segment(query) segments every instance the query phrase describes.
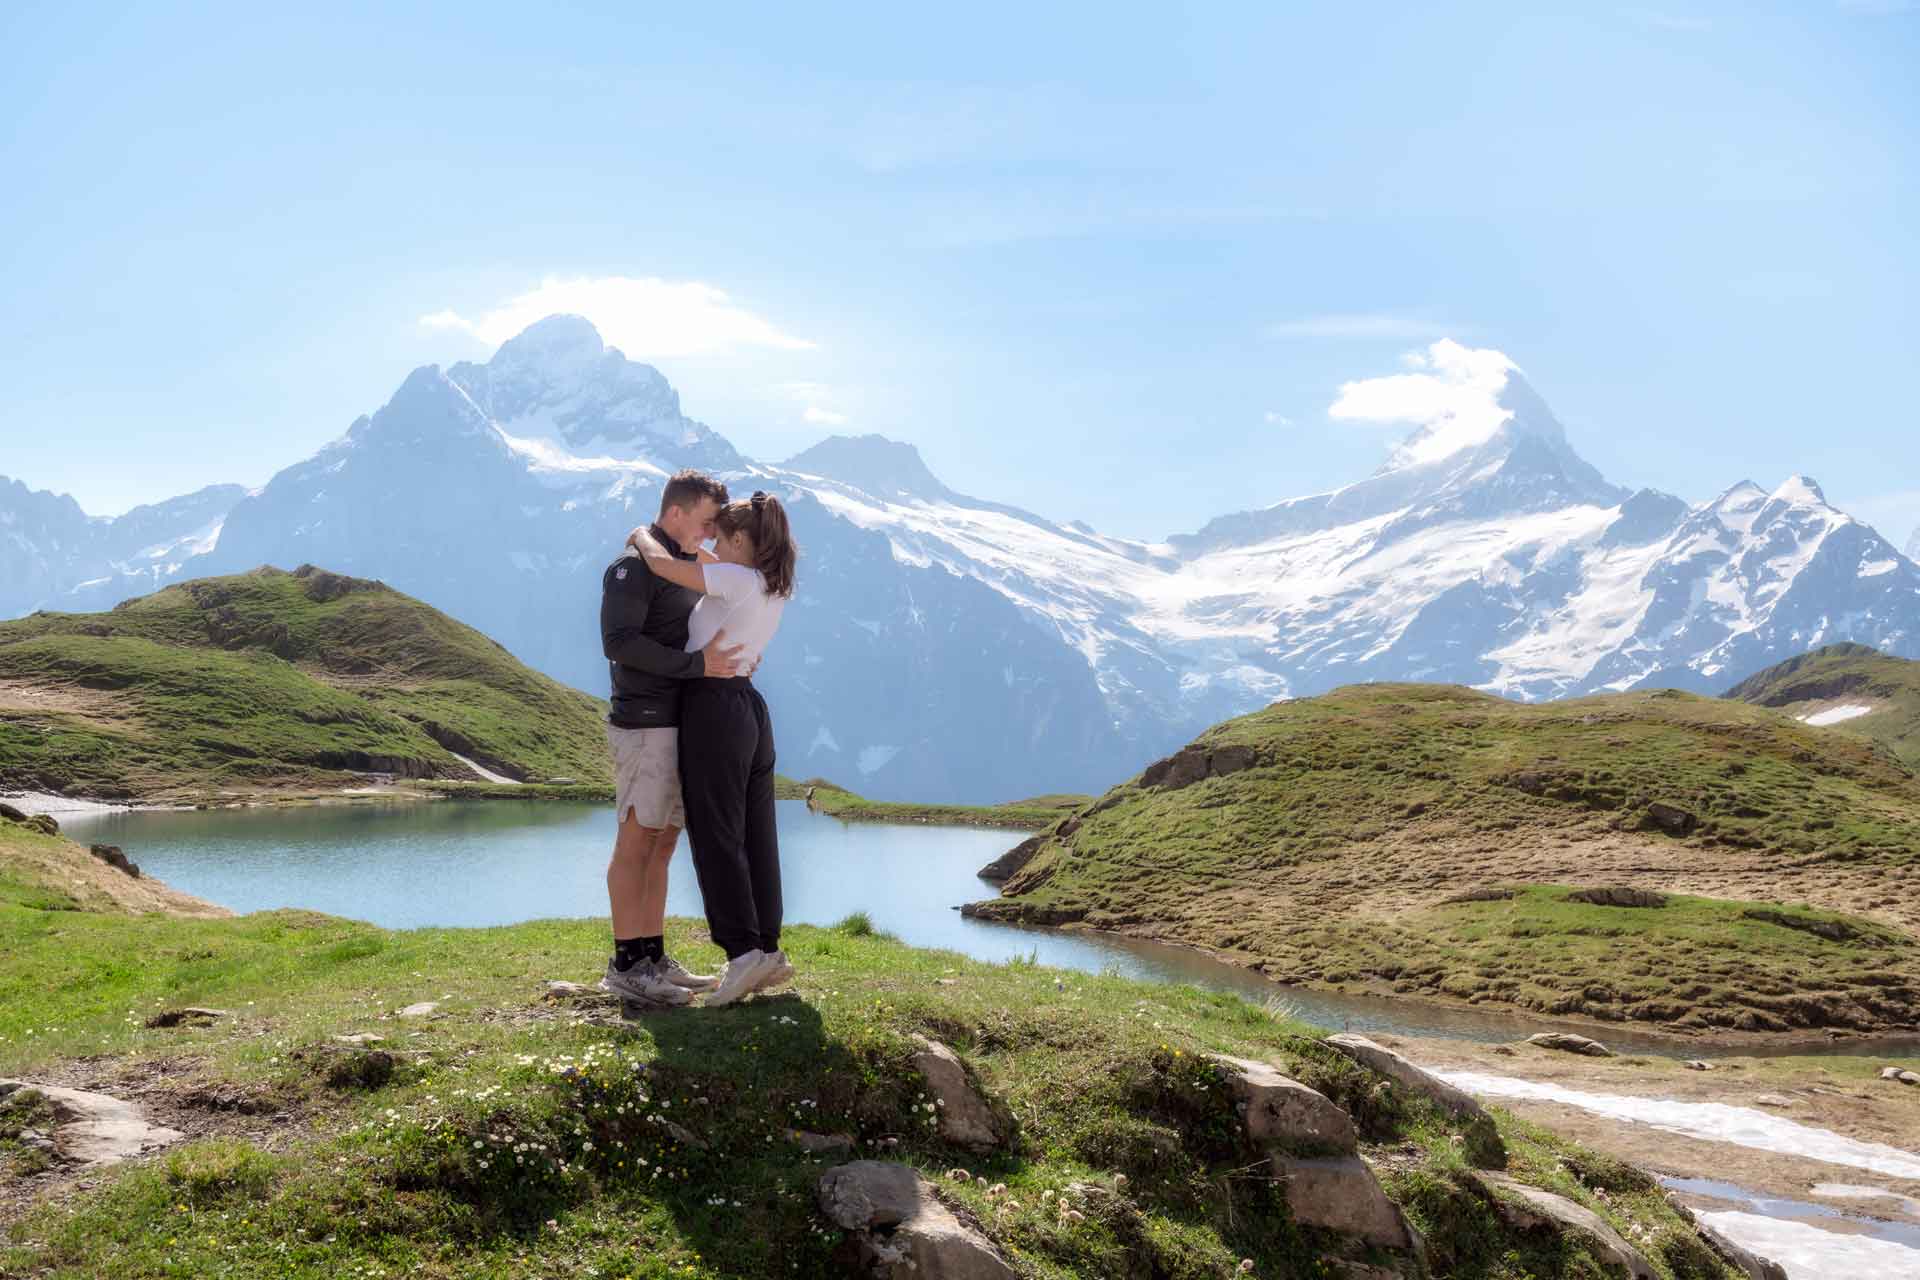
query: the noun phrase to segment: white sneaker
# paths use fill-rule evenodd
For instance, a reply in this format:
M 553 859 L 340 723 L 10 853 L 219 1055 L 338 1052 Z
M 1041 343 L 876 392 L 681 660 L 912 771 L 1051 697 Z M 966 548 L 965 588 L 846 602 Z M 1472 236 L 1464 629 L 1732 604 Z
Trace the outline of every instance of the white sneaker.
M 756 948 L 727 961 L 718 986 L 704 1000 L 705 1007 L 719 1007 L 736 1002 L 754 991 L 769 959 L 765 953 Z
M 663 975 L 656 961 L 641 960 L 624 971 L 618 970 L 611 961 L 599 983 L 600 988 L 632 1002 L 660 1005 L 687 1005 L 692 998 L 689 992 Z
M 796 972 L 781 948 L 766 954 L 766 964 L 761 975 L 756 984 L 755 991 L 772 991 L 784 986 L 794 979 Z
M 719 977 L 712 975 L 701 975 L 692 973 L 673 957 L 667 956 L 656 962 L 660 975 L 675 984 L 690 991 L 698 992 L 711 990 L 719 984 Z

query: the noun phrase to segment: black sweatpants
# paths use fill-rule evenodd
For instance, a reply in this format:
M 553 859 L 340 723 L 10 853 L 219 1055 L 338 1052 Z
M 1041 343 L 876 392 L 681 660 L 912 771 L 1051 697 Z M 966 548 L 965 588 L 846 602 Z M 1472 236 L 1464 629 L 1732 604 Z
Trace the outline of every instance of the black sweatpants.
M 687 835 L 712 939 L 731 959 L 754 949 L 777 950 L 783 917 L 774 787 L 775 749 L 766 702 L 746 677 L 727 679 L 701 678 L 684 684 L 680 709 L 679 752 Z

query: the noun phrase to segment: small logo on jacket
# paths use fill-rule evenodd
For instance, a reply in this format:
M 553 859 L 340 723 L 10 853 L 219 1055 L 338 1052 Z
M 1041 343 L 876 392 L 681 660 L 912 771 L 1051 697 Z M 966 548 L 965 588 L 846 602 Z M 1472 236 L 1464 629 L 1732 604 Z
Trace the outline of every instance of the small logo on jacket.
M 623 566 L 616 569 L 615 577 L 619 580 L 623 580 L 627 577 L 628 569 Z

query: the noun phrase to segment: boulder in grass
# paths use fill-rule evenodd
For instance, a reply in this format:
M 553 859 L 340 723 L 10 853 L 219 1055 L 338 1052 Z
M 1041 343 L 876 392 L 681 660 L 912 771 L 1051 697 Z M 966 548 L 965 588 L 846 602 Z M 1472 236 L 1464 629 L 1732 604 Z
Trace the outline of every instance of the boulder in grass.
M 1488 1167 L 1504 1167 L 1506 1152 L 1495 1122 L 1479 1101 L 1464 1091 L 1434 1076 L 1396 1052 L 1359 1035 L 1343 1032 L 1329 1037 L 1325 1043 L 1352 1061 L 1431 1101 L 1466 1126 L 1476 1163 Z
M 1521 1231 L 1545 1226 L 1586 1236 L 1596 1247 L 1604 1262 L 1618 1268 L 1634 1280 L 1658 1280 L 1658 1275 L 1649 1261 L 1594 1212 L 1564 1197 L 1498 1174 L 1479 1174 L 1483 1186 L 1487 1188 L 1503 1221 Z
M 985 1099 L 979 1094 L 960 1060 L 946 1045 L 917 1034 L 913 1039 L 916 1046 L 912 1061 L 936 1103 L 939 1134 L 945 1141 L 970 1150 L 982 1152 L 998 1146 L 1004 1135 L 1004 1126 Z
M 1370 1168 L 1356 1155 L 1316 1158 L 1273 1157 L 1273 1172 L 1283 1183 L 1289 1212 L 1294 1222 L 1343 1234 L 1377 1247 L 1416 1252 L 1422 1249 L 1422 1240 L 1391 1199 L 1387 1197 Z
M 1528 1036 L 1526 1042 L 1540 1047 L 1594 1057 L 1611 1057 L 1615 1054 L 1604 1045 L 1587 1037 L 1572 1033 L 1544 1032 Z
M 821 1175 L 815 1194 L 821 1211 L 836 1226 L 848 1233 L 844 1274 L 896 1280 L 1012 1280 L 1018 1275 L 984 1236 L 964 1224 L 936 1198 L 932 1187 L 911 1167 L 900 1163 L 868 1160 L 841 1165 Z
M 1228 1084 L 1250 1139 L 1261 1147 L 1278 1147 L 1288 1155 L 1353 1154 L 1358 1140 L 1350 1116 L 1321 1093 L 1284 1075 L 1269 1064 L 1220 1055 L 1213 1060 L 1228 1072 Z

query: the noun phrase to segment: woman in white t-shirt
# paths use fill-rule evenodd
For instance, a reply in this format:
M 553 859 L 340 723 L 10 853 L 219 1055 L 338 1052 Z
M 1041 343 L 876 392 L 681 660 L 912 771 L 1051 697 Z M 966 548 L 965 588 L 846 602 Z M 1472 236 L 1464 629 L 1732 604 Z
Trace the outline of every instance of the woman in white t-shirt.
M 727 969 L 705 1004 L 723 1005 L 790 981 L 794 972 L 779 944 L 782 902 L 774 794 L 774 740 L 766 703 L 747 676 L 689 680 L 682 687 L 679 727 L 680 766 L 687 835 L 713 941 L 727 953 Z M 699 651 L 724 631 L 725 644 L 738 647 L 737 669 L 750 672 L 757 666 L 792 595 L 797 554 L 784 509 L 776 497 L 757 491 L 750 500 L 730 503 L 717 512 L 715 550 L 689 562 L 672 556 L 641 528 L 629 539 L 659 576 L 702 595 L 689 618 L 688 652 Z

